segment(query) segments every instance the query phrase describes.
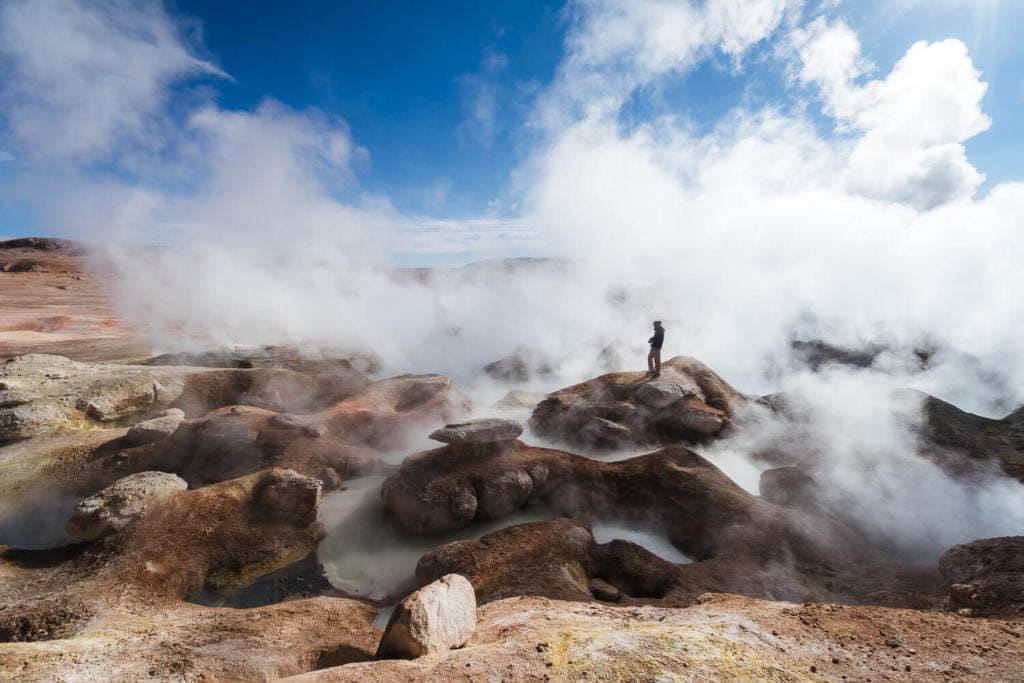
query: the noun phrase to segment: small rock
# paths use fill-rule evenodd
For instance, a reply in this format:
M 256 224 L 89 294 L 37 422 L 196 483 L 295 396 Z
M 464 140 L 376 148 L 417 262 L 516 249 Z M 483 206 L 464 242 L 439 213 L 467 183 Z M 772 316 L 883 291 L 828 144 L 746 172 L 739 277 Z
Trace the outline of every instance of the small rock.
M 621 593 L 619 589 L 605 581 L 599 578 L 594 578 L 589 581 L 588 588 L 593 597 L 599 600 L 607 602 L 618 602 L 621 598 Z
M 90 541 L 116 532 L 141 515 L 154 503 L 177 491 L 187 489 L 187 483 L 176 475 L 163 472 L 143 472 L 126 476 L 78 504 L 66 527 L 68 534 L 81 540 Z
M 516 438 L 523 433 L 523 426 L 515 420 L 492 418 L 486 418 L 455 424 L 450 424 L 433 432 L 429 438 L 444 443 L 454 444 L 472 442 L 489 442 L 508 441 Z
M 476 628 L 476 601 L 473 587 L 467 579 L 457 574 L 448 574 L 410 595 L 396 609 L 390 619 L 377 651 L 377 658 L 412 657 L 441 653 L 463 645 L 472 635 Z
M 635 399 L 641 403 L 655 409 L 660 409 L 668 406 L 682 399 L 685 395 L 681 387 L 677 385 L 659 382 L 647 382 L 640 387 L 635 394 Z
M 245 414 L 250 412 L 250 409 L 244 406 L 236 405 L 229 410 L 232 415 L 240 415 Z
M 185 419 L 185 413 L 179 409 L 169 409 L 153 418 L 132 426 L 125 436 L 125 441 L 132 446 L 138 446 L 156 442 L 165 439 L 175 432 Z
M 18 391 L 0 390 L 0 408 L 10 408 L 29 403 L 38 398 L 36 395 Z

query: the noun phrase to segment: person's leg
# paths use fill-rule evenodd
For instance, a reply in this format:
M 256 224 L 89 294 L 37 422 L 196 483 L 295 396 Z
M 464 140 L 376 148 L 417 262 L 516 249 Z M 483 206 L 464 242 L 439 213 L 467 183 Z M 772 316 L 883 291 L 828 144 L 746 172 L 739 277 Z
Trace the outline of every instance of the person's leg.
M 654 376 L 660 376 L 661 355 L 661 351 L 662 350 L 658 349 L 653 350 L 654 362 L 654 367 L 653 372 Z
M 651 348 L 648 355 L 647 359 L 648 365 L 648 373 L 653 375 L 654 371 L 654 363 L 655 349 Z

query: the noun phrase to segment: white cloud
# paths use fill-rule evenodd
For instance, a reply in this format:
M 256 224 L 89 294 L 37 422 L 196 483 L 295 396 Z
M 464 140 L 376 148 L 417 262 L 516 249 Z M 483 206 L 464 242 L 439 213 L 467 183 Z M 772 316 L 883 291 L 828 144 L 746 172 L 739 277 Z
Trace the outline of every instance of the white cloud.
M 957 40 L 914 44 L 884 79 L 871 80 L 861 86 L 856 79 L 872 68 L 862 55 L 858 38 L 842 20 L 830 24 L 820 18 L 807 27 L 793 31 L 791 38 L 801 61 L 799 77 L 803 83 L 818 85 L 824 98 L 826 111 L 838 120 L 839 129 L 859 134 L 849 160 L 848 181 L 851 190 L 869 197 L 905 203 L 919 209 L 930 209 L 952 200 L 970 197 L 985 178 L 968 161 L 962 142 L 988 129 L 991 120 L 982 113 L 980 104 L 987 88 L 971 61 L 964 44 Z
M 138 3 L 127 0 L 104 0 L 86 5 L 68 0 L 12 0 L 0 6 L 0 62 L 5 70 L 0 98 L 9 126 L 8 143 L 22 156 L 91 161 L 107 158 L 122 146 L 159 147 L 170 85 L 184 77 L 205 74 L 225 75 L 213 65 L 191 55 L 180 41 L 177 29 L 158 3 Z
M 456 80 L 462 92 L 462 103 L 464 118 L 460 126 L 460 131 L 485 149 L 491 149 L 499 126 L 500 92 L 497 80 L 508 65 L 508 57 L 501 53 L 490 52 L 485 55 L 477 72 L 462 75 Z
M 665 76 L 685 72 L 711 51 L 716 49 L 737 59 L 754 45 L 772 35 L 788 13 L 800 8 L 803 0 L 709 0 L 702 4 L 684 0 L 574 0 L 566 8 L 572 24 L 566 39 L 566 53 L 553 86 L 542 100 L 536 121 L 546 128 L 557 128 L 581 117 L 614 114 L 631 94 Z

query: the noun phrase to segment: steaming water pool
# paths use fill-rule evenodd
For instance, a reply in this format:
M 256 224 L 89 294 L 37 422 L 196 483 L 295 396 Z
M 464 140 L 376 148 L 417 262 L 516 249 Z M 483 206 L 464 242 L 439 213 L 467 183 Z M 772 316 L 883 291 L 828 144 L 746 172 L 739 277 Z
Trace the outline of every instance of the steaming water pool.
M 347 483 L 348 489 L 325 495 L 321 510 L 321 518 L 328 530 L 328 535 L 320 545 L 318 554 L 328 580 L 337 588 L 353 595 L 378 600 L 394 600 L 418 588 L 415 578 L 415 567 L 420 557 L 436 547 L 457 540 L 475 540 L 487 533 L 522 523 L 550 520 L 554 515 L 542 508 L 521 511 L 499 520 L 476 523 L 452 533 L 416 536 L 405 533 L 387 513 L 380 496 L 382 475 L 357 479 Z M 600 543 L 621 539 L 636 543 L 669 562 L 688 563 L 693 561 L 674 547 L 664 535 L 655 530 L 638 528 L 615 522 L 595 522 L 592 527 L 595 539 Z
M 639 528 L 615 522 L 595 522 L 592 526 L 593 535 L 596 541 L 601 544 L 619 539 L 631 542 L 641 546 L 652 553 L 667 561 L 678 564 L 684 564 L 693 563 L 692 559 L 684 554 L 670 542 L 668 538 L 656 530 Z
M 545 510 L 539 509 L 522 511 L 499 520 L 475 523 L 463 529 L 451 533 L 416 536 L 405 533 L 387 513 L 380 495 L 382 475 L 357 479 L 346 483 L 347 489 L 325 495 L 321 509 L 321 518 L 329 533 L 320 544 L 318 554 L 328 579 L 337 588 L 353 595 L 379 600 L 400 597 L 416 589 L 415 567 L 420 557 L 436 547 L 457 540 L 475 540 L 487 533 L 522 523 L 549 520 L 553 516 Z

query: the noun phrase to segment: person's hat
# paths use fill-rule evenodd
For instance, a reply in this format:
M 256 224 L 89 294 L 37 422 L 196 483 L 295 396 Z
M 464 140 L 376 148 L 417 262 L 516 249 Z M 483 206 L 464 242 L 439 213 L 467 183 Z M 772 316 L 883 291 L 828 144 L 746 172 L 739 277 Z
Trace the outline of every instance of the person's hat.
M 654 321 L 654 325 L 661 325 L 662 323 L 662 321 L 658 320 L 656 321 Z

